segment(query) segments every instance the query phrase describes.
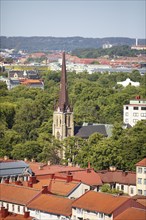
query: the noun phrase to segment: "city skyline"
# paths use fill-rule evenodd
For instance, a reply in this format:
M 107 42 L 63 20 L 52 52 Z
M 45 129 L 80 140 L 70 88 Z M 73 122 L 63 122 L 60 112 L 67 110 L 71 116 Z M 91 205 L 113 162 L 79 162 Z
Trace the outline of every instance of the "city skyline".
M 146 38 L 145 25 L 145 8 L 146 4 L 145 0 L 121 1 L 107 0 L 101 1 L 97 0 L 93 1 L 76 1 L 78 0 L 70 1 L 64 1 L 60 0 L 56 1 L 44 0 L 43 1 L 37 0 L 29 0 L 25 1 L 21 0 L 20 1 L 14 0 L 1 0 L 1 36 L 24 36 L 28 37 L 33 36 L 41 36 L 64 37 L 71 37 L 76 36 L 97 38 L 112 37 Z

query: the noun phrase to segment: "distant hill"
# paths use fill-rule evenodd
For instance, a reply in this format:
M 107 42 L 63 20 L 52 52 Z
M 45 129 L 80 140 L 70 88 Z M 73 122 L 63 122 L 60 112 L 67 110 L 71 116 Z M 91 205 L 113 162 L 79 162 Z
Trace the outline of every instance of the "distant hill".
M 1 36 L 0 39 L 0 45 L 1 49 L 8 49 L 25 50 L 29 52 L 41 51 L 58 50 L 72 51 L 78 48 L 101 48 L 103 44 L 108 43 L 116 46 L 121 45 L 128 45 L 130 46 L 135 44 L 135 39 L 129 38 L 118 37 L 100 38 L 93 38 L 73 37 L 9 37 Z M 146 43 L 146 39 L 139 39 L 138 43 L 142 45 Z

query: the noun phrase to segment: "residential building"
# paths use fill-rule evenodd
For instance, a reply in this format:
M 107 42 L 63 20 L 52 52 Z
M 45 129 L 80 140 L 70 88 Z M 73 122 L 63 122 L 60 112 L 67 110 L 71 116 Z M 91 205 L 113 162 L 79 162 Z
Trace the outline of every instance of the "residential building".
M 131 124 L 129 125 L 134 126 L 137 122 L 138 121 L 142 120 L 146 120 L 146 100 L 140 98 L 140 96 L 137 96 L 136 99 L 130 100 L 130 104 L 124 105 L 123 108 L 123 122 L 126 124 Z
M 146 158 L 142 159 L 144 160 L 139 161 L 136 165 L 136 181 L 137 193 L 138 195 L 142 195 L 146 196 Z
M 112 220 L 125 210 L 131 207 L 142 208 L 140 209 L 144 209 L 146 208 L 142 205 L 133 200 L 127 196 L 117 196 L 105 193 L 98 192 L 92 191 L 88 191 L 82 196 L 74 201 L 72 205 L 72 219 L 75 220 L 80 220 L 87 219 L 98 220 L 96 219 L 103 220 Z
M 108 170 L 104 170 L 98 171 L 97 172 L 101 179 L 103 184 L 107 184 L 109 185 L 111 189 L 116 189 L 123 192 L 124 193 L 129 195 L 132 196 L 136 195 L 137 192 L 136 187 L 136 174 L 135 172 L 127 171 L 117 170 L 113 168 L 112 168 Z
M 8 184 L 0 184 L 0 206 L 3 207 L 4 207 L 9 210 L 7 211 L 9 212 L 17 214 L 21 214 L 22 215 L 26 212 L 24 211 L 28 211 L 27 206 L 28 202 L 37 196 L 41 193 L 40 190 L 33 189 L 29 187 L 25 187 L 16 185 Z
M 86 185 L 86 187 L 84 189 L 83 193 L 84 193 L 90 189 L 91 191 L 91 189 L 97 191 L 99 191 L 101 186 L 103 185 L 101 184 L 103 184 L 101 179 L 99 175 L 91 168 L 86 168 L 88 169 L 77 171 L 73 171 L 69 172 L 75 182 L 76 179 L 76 181 L 80 181 L 81 183 Z M 56 176 L 63 177 L 67 178 L 68 174 L 67 172 L 61 172 L 57 174 L 56 175 Z
M 30 212 L 30 216 L 32 216 L 36 218 L 36 219 L 43 220 L 57 220 L 55 219 L 62 220 L 67 220 L 71 219 L 72 211 L 72 206 L 71 208 L 72 203 L 72 199 L 71 201 L 70 199 L 52 195 L 50 194 L 41 194 L 41 195 L 37 197 L 29 203 L 27 207 Z
M 11 213 L 19 215 L 24 215 L 28 214 L 28 210 L 29 212 L 31 217 L 33 217 L 39 220 L 41 219 L 46 220 L 50 219 L 54 220 L 58 219 L 59 220 L 68 220 L 71 218 L 72 210 L 71 206 L 72 204 L 72 200 L 64 197 L 51 195 L 49 191 L 47 186 L 43 186 L 42 190 L 32 189 L 34 188 L 15 185 L 7 184 L 0 184 L 0 206 L 2 210 Z
M 6 159 L 8 160 L 0 160 L 0 181 L 1 183 L 6 182 L 8 183 L 9 182 L 23 181 L 27 181 L 29 178 L 29 177 L 33 175 L 33 173 L 28 164 L 27 164 L 23 161 L 17 161 Z

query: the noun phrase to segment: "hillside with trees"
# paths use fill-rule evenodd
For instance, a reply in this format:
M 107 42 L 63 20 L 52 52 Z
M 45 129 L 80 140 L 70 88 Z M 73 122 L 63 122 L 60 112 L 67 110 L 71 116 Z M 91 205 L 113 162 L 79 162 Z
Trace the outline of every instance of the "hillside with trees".
M 15 49 L 15 51 L 22 50 L 24 50 L 28 52 L 43 51 L 56 50 L 60 50 L 71 51 L 78 48 L 101 48 L 103 44 L 108 43 L 114 45 L 114 46 L 127 45 L 132 46 L 130 45 L 135 45 L 135 39 L 131 38 L 117 37 L 97 38 L 85 38 L 77 36 L 75 37 L 50 37 L 52 36 L 44 37 L 35 37 L 37 36 L 31 37 L 10 37 L 0 36 L 0 41 L 1 49 Z M 139 39 L 139 44 L 143 45 L 146 44 L 146 39 Z
M 14 159 L 22 159 L 26 158 L 46 162 L 49 160 L 52 163 L 61 163 L 70 161 L 74 164 L 78 164 L 83 167 L 86 167 L 89 161 L 96 170 L 101 169 L 105 169 L 114 164 L 118 169 L 127 169 L 131 170 L 135 169 L 134 164 L 146 155 L 146 149 L 145 136 L 146 130 L 145 121 L 138 122 L 133 128 L 125 129 L 121 127 L 123 115 L 123 105 L 129 103 L 130 99 L 138 95 L 144 98 L 146 97 L 145 90 L 145 86 L 146 80 L 145 76 L 141 76 L 136 70 L 131 73 L 102 73 L 87 74 L 86 72 L 78 74 L 71 72 L 68 73 L 68 86 L 70 103 L 74 110 L 74 115 L 75 125 L 80 125 L 84 122 L 97 123 L 109 123 L 114 125 L 113 137 L 107 138 L 95 133 L 86 140 L 75 137 L 66 138 L 63 142 L 56 140 L 52 136 L 52 119 L 54 107 L 58 99 L 60 78 L 60 72 L 51 72 L 46 70 L 41 72 L 41 76 L 45 84 L 45 90 L 35 89 L 31 89 L 23 86 L 19 86 L 9 91 L 4 83 L 0 82 L 0 138 L 0 157 L 7 156 Z M 134 81 L 140 81 L 141 87 L 134 87 L 129 85 L 125 88 L 120 85 L 117 85 L 117 81 L 124 81 L 128 76 Z M 66 151 L 66 160 L 62 162 L 58 155 L 58 152 L 64 144 Z
M 145 54 L 145 50 L 139 50 L 131 49 L 131 47 L 127 45 L 122 45 L 124 46 L 114 46 L 110 48 L 104 49 L 101 48 L 95 49 L 96 48 L 92 49 L 76 49 L 72 51 L 72 55 L 79 56 L 77 57 L 84 58 L 96 58 L 104 56 L 109 56 L 107 57 L 113 58 L 118 56 L 129 57 L 133 57 L 137 56 L 141 54 Z

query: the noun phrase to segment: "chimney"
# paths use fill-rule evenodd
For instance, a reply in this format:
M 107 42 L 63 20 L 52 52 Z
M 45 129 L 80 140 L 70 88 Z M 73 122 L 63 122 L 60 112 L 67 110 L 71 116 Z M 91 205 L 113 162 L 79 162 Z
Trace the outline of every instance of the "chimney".
M 1 207 L 1 216 L 2 218 L 6 218 L 9 214 L 8 209 L 4 208 L 6 207 Z
M 55 175 L 53 172 L 51 175 L 50 173 L 50 178 L 53 179 L 54 179 Z
M 9 184 L 9 179 L 8 178 L 4 180 L 4 183 Z
M 33 184 L 37 182 L 36 177 L 37 176 L 30 176 L 29 178 L 29 182 L 31 182 Z
M 24 218 L 28 218 L 30 216 L 30 212 L 29 211 L 25 211 L 24 214 Z
M 127 176 L 128 175 L 128 171 L 123 171 L 123 176 Z
M 48 188 L 48 187 L 49 186 L 46 185 L 42 186 L 42 194 L 48 194 L 49 193 Z
M 142 98 L 139 96 L 134 97 L 138 100 L 140 100 Z
M 28 181 L 28 187 L 32 188 L 33 187 L 33 183 Z
M 88 169 L 90 169 L 91 168 L 90 163 L 89 161 L 88 163 Z
M 49 162 L 48 160 L 48 166 L 52 165 L 51 164 L 50 160 Z
M 91 169 L 89 168 L 86 169 L 87 173 L 91 173 Z
M 24 158 L 24 161 L 27 162 L 29 160 L 26 158 Z
M 110 165 L 109 170 L 113 172 L 116 171 L 116 167 L 115 166 L 111 166 Z
M 8 160 L 10 158 L 8 156 L 4 156 L 4 160 Z
M 43 165 L 40 165 L 39 168 L 39 170 L 43 170 Z
M 72 174 L 68 174 L 67 177 L 67 183 L 72 181 L 73 179 L 73 175 Z

